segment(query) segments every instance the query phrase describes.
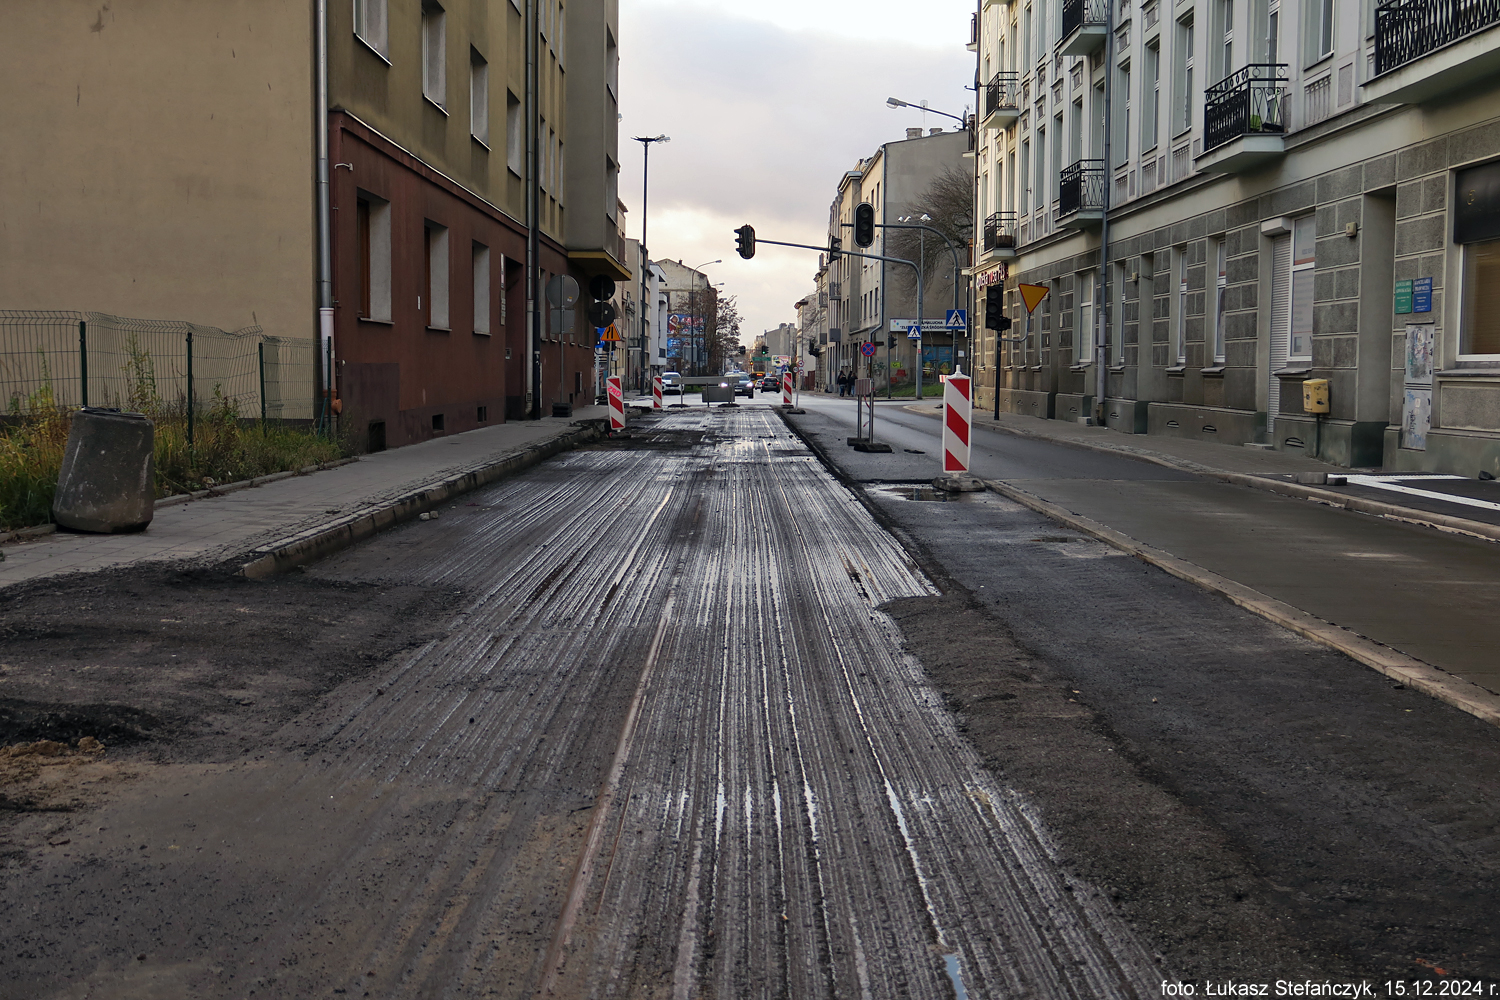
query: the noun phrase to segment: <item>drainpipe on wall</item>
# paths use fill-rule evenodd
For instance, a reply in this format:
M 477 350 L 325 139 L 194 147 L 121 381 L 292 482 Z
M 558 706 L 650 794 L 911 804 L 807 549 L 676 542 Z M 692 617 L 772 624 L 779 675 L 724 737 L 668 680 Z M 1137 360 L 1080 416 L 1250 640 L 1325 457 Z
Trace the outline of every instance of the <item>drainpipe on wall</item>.
M 333 299 L 331 269 L 331 217 L 329 184 L 328 89 L 328 61 L 327 0 L 316 0 L 316 104 L 315 121 L 317 157 L 318 297 L 319 350 L 316 364 L 319 371 L 319 391 L 315 406 L 316 424 L 327 431 L 331 418 L 330 406 L 334 385 L 333 370 Z
M 527 34 L 526 51 L 526 115 L 527 145 L 526 211 L 527 221 L 526 299 L 528 341 L 528 391 L 531 398 L 530 419 L 540 419 L 541 356 L 540 351 L 542 315 L 539 306 L 539 227 L 540 223 L 539 180 L 539 104 L 537 0 L 527 0 L 525 21 Z
M 1096 311 L 1097 325 L 1095 423 L 1102 426 L 1105 422 L 1105 399 L 1107 391 L 1108 318 L 1107 307 L 1110 300 L 1108 293 L 1109 231 L 1109 214 L 1112 183 L 1112 161 L 1111 150 L 1112 128 L 1111 107 L 1114 78 L 1113 56 L 1114 52 L 1114 0 L 1107 0 L 1106 19 L 1104 126 L 1104 159 L 1102 176 L 1100 272 L 1098 282 L 1100 301 Z

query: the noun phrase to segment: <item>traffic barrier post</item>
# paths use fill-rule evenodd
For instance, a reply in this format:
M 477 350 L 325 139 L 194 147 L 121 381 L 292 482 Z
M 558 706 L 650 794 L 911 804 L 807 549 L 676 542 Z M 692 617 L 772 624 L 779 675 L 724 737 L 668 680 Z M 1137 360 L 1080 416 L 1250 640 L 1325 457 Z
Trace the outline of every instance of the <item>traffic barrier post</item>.
M 945 474 L 954 475 L 968 474 L 970 466 L 970 442 L 972 419 L 971 380 L 959 371 L 944 380 L 944 406 L 942 439 L 943 463 L 942 469 Z
M 626 424 L 622 383 L 621 377 L 617 375 L 610 375 L 606 379 L 611 431 L 619 431 L 624 429 Z

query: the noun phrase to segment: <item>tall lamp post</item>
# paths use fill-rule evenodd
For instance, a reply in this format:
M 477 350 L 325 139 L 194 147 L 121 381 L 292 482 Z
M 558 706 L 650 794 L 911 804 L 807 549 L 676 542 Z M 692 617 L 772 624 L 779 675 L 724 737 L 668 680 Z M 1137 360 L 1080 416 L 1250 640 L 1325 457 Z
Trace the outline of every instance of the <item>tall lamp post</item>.
M 670 137 L 664 134 L 660 134 L 650 137 L 633 137 L 633 140 L 642 143 L 643 153 L 642 234 L 640 244 L 640 259 L 639 263 L 640 275 L 640 333 L 643 355 L 649 363 L 649 346 L 650 341 L 649 314 L 646 303 L 648 293 L 647 272 L 649 265 L 649 255 L 647 237 L 649 183 L 649 151 L 653 144 L 670 142 Z

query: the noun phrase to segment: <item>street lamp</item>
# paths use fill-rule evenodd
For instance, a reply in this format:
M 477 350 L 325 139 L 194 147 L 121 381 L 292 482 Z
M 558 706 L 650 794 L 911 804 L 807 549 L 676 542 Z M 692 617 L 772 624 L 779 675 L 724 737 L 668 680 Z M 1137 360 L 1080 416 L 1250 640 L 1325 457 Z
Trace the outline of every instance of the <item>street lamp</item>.
M 640 299 L 642 306 L 640 310 L 641 330 L 641 343 L 647 346 L 650 342 L 650 337 L 648 311 L 645 307 L 647 295 L 647 275 L 649 260 L 647 237 L 649 182 L 649 151 L 652 144 L 670 142 L 670 138 L 663 133 L 653 137 L 633 137 L 634 141 L 642 142 L 643 148 L 642 236 L 640 243 Z M 646 360 L 650 360 L 648 352 Z
M 912 104 L 894 97 L 887 98 L 887 106 L 894 109 L 899 108 L 916 108 L 924 113 L 928 112 L 952 119 L 967 127 L 968 123 L 966 118 L 930 108 L 925 100 L 917 104 Z

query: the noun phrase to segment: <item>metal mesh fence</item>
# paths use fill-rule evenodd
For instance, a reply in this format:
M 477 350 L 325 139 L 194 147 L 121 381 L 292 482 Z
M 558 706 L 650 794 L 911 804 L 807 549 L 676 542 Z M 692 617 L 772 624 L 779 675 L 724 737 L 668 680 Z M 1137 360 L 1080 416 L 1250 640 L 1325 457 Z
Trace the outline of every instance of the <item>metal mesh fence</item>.
M 39 406 L 71 407 L 85 405 L 185 413 L 190 399 L 196 412 L 231 403 L 242 417 L 293 420 L 312 419 L 317 342 L 312 339 L 266 336 L 258 325 L 231 332 L 187 322 L 134 319 L 93 312 L 0 310 L 0 403 L 9 413 L 25 413 Z

